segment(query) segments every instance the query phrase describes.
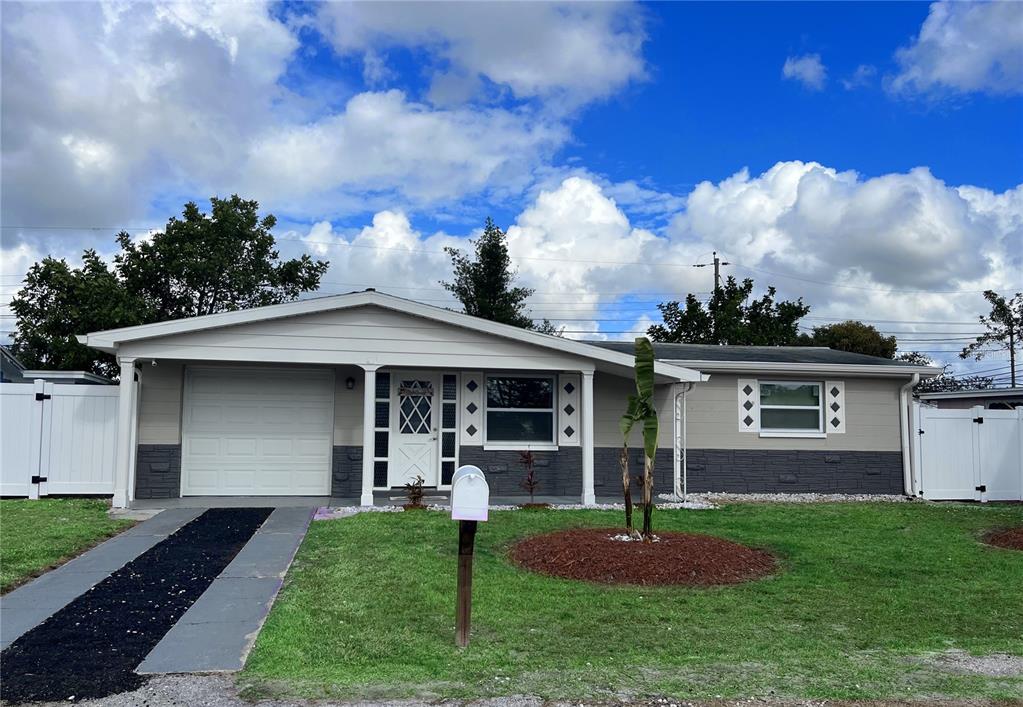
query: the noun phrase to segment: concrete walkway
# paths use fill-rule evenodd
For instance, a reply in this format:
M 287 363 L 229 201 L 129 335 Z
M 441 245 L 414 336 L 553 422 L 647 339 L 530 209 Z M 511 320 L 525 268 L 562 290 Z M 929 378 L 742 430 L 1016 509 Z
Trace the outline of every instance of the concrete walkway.
M 47 619 L 82 594 L 131 561 L 157 544 L 202 513 L 204 509 L 175 509 L 163 512 L 154 517 L 95 547 L 63 565 L 47 573 L 0 598 L 0 650 L 6 649 L 12 642 Z
M 149 654 L 136 671 L 142 674 L 233 671 L 241 669 L 270 608 L 282 584 L 283 578 L 305 534 L 315 509 L 311 507 L 282 507 L 276 509 L 222 573 L 190 608 Z

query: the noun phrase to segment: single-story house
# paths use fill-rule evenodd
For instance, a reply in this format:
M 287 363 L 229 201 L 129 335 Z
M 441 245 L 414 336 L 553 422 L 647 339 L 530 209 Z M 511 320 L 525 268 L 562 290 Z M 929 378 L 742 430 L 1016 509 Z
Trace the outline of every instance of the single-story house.
M 129 505 L 133 499 L 201 495 L 328 495 L 373 504 L 374 496 L 421 476 L 428 488 L 447 489 L 456 466 L 473 463 L 486 471 L 493 495 L 521 494 L 521 450 L 535 452 L 541 495 L 577 495 L 585 503 L 621 494 L 619 419 L 634 388 L 632 344 L 579 341 L 541 334 L 369 290 L 257 308 L 80 335 L 83 344 L 117 355 L 121 368 L 115 506 Z M 819 348 L 699 346 L 657 344 L 656 394 L 661 423 L 655 478 L 659 492 L 669 492 L 683 469 L 690 490 L 901 493 L 912 484 L 908 409 L 912 384 L 940 370 Z
M 921 393 L 916 396 L 924 403 L 943 409 L 968 409 L 978 406 L 988 409 L 995 409 L 1008 410 L 1023 407 L 1023 387 L 1009 387 L 1007 388 L 972 389 L 952 391 Z

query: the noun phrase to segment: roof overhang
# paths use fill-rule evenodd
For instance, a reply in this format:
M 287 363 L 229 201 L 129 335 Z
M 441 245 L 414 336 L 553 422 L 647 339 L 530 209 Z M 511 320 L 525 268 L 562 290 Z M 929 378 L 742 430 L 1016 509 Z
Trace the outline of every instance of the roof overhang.
M 307 299 L 280 304 L 90 333 L 76 337 L 79 342 L 90 347 L 116 355 L 123 344 L 244 324 L 364 306 L 375 306 L 553 350 L 618 367 L 634 368 L 634 356 L 569 339 L 527 330 L 371 290 Z M 706 374 L 675 362 L 656 361 L 655 372 L 663 381 L 700 382 L 710 378 Z
M 672 364 L 694 367 L 702 371 L 726 373 L 766 373 L 808 375 L 838 375 L 850 377 L 882 377 L 905 378 L 918 373 L 922 378 L 937 376 L 944 370 L 940 367 L 928 366 L 842 364 L 775 362 L 732 362 L 728 361 L 668 360 Z
M 970 390 L 948 391 L 924 393 L 917 394 L 920 399 L 946 399 L 969 398 L 1023 397 L 1023 388 L 1019 387 L 1011 388 L 978 389 Z

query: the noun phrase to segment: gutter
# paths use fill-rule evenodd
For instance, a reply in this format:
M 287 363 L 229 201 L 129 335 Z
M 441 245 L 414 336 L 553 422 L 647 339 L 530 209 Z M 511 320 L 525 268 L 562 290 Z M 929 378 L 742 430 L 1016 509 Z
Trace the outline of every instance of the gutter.
M 912 397 L 911 393 L 912 389 L 920 380 L 920 373 L 914 373 L 908 382 L 901 387 L 899 393 L 900 415 L 900 426 L 902 442 L 902 451 L 904 486 L 904 494 L 911 497 L 916 497 L 916 492 L 914 480 L 913 457 L 913 436 L 911 432 L 912 418 L 912 411 L 910 407 Z
M 929 366 L 903 366 L 897 365 L 805 363 L 715 361 L 702 360 L 658 359 L 673 364 L 703 371 L 727 373 L 732 372 L 743 372 L 791 374 L 827 374 L 869 377 L 901 377 L 912 374 L 927 377 L 939 375 L 943 369 L 939 367 Z

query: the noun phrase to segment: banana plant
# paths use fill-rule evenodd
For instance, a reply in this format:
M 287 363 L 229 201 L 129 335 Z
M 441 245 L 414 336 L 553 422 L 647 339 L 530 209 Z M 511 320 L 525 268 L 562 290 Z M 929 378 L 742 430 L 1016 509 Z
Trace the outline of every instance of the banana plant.
M 653 472 L 657 446 L 658 422 L 654 398 L 654 357 L 652 344 L 645 336 L 635 339 L 635 357 L 634 374 L 637 394 L 629 396 L 627 409 L 620 422 L 620 429 L 623 435 L 623 449 L 620 457 L 626 512 L 626 525 L 630 532 L 634 532 L 632 521 L 632 504 L 628 460 L 628 444 L 630 433 L 635 425 L 641 425 L 644 454 L 644 470 L 642 480 L 643 504 L 643 539 L 648 542 L 653 538 L 652 521 L 653 507 Z

